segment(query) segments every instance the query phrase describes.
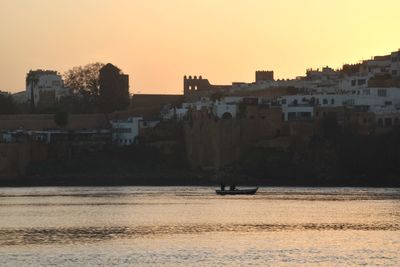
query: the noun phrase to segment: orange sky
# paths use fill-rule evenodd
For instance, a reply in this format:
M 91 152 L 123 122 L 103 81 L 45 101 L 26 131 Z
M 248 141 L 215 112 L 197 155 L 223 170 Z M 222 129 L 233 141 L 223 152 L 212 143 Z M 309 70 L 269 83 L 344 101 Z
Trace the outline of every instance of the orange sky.
M 52 69 L 63 72 L 71 67 L 97 61 L 114 63 L 130 76 L 131 93 L 182 93 L 182 75 L 201 75 L 216 84 L 229 84 L 234 81 L 250 82 L 254 80 L 254 70 L 274 70 L 276 78 L 291 78 L 304 74 L 306 68 L 328 66 L 337 67 L 344 63 L 352 63 L 374 55 L 385 54 L 400 48 L 400 22 L 399 17 L 400 1 L 396 0 L 281 0 L 277 1 L 265 0 L 236 1 L 232 0 L 161 0 L 147 1 L 123 0 L 0 0 L 0 90 L 14 92 L 24 89 L 25 74 L 31 69 Z

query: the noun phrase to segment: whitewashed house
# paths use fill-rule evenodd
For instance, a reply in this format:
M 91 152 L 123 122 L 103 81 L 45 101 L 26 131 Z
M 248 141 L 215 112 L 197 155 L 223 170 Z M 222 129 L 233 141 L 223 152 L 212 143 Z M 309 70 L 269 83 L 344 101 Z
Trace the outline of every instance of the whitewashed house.
M 60 74 L 55 71 L 47 70 L 38 70 L 32 71 L 32 70 L 27 74 L 26 81 L 26 95 L 28 102 L 32 103 L 33 102 L 36 107 L 39 102 L 43 101 L 48 102 L 52 102 L 60 100 L 63 96 L 68 96 L 70 93 L 69 89 L 64 87 L 64 83 L 62 78 Z
M 132 117 L 125 120 L 113 121 L 111 122 L 112 128 L 112 141 L 116 144 L 123 146 L 121 145 L 130 145 L 134 143 L 136 138 L 139 136 L 140 131 L 140 127 L 141 121 L 144 119 L 141 117 Z

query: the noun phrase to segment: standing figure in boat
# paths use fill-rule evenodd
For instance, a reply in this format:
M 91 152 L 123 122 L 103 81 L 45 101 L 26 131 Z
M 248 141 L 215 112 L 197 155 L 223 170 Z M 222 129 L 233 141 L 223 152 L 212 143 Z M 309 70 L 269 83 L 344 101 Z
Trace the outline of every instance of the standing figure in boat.
M 221 191 L 225 191 L 225 183 L 223 182 L 221 182 Z

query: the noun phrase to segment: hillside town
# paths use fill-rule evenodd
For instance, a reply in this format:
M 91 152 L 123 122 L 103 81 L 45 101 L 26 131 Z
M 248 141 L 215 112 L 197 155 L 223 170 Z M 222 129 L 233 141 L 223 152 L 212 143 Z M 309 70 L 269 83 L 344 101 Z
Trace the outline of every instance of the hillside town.
M 63 75 L 54 70 L 31 70 L 26 74 L 26 90 L 15 93 L 1 93 L 0 98 L 3 107 L 0 111 L 0 177 L 4 180 L 38 176 L 42 174 L 37 166 L 64 164 L 92 157 L 94 162 L 107 162 L 107 157 L 121 158 L 126 153 L 139 161 L 126 163 L 127 167 L 147 160 L 161 167 L 195 172 L 230 173 L 235 172 L 252 176 L 251 171 L 232 169 L 240 163 L 258 161 L 242 158 L 255 149 L 270 153 L 281 151 L 299 159 L 296 166 L 312 165 L 303 176 L 323 175 L 325 180 L 334 175 L 331 169 L 339 169 L 334 164 L 343 159 L 337 154 L 330 154 L 326 160 L 316 154 L 305 165 L 300 162 L 309 156 L 310 146 L 315 145 L 326 152 L 339 147 L 338 136 L 351 136 L 360 140 L 369 139 L 359 147 L 368 147 L 368 143 L 385 138 L 400 126 L 400 50 L 381 56 L 376 56 L 358 63 L 343 65 L 339 70 L 328 67 L 306 70 L 305 76 L 300 76 L 293 79 L 274 79 L 274 71 L 256 71 L 254 82 L 233 82 L 228 85 L 214 85 L 206 78 L 196 75 L 184 75 L 183 80 L 183 95 L 150 95 L 129 93 L 129 76 L 112 64 L 101 65 L 95 72 L 95 79 L 79 84 L 80 78 L 72 79 L 76 73 L 70 72 Z M 258 169 L 265 163 L 264 169 L 285 168 L 283 160 L 279 163 L 267 161 L 253 168 Z M 278 172 L 270 173 L 266 170 L 253 175 L 273 179 L 284 175 Z M 134 176 L 137 170 L 123 167 L 125 176 Z M 359 170 L 345 174 L 363 177 L 368 174 Z M 56 176 L 62 171 L 45 170 L 45 174 Z M 357 160 L 351 157 L 345 164 L 351 165 Z M 397 169 L 393 169 L 388 176 L 396 174 Z M 150 153 L 157 154 L 156 160 L 153 156 L 146 157 Z

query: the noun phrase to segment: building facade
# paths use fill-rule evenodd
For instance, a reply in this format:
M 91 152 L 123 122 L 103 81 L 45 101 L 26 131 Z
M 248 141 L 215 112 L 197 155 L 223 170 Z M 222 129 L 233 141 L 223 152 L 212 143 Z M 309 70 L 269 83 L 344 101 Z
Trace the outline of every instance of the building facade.
M 143 119 L 142 117 L 131 117 L 126 120 L 118 121 L 113 121 L 111 122 L 112 130 L 112 141 L 116 144 L 122 146 L 130 145 L 135 143 L 136 139 L 139 135 L 140 134 L 140 130 L 141 122 Z
M 26 81 L 26 99 L 30 104 L 32 109 L 33 109 L 40 104 L 45 105 L 53 105 L 63 97 L 68 96 L 70 93 L 69 89 L 64 86 L 63 80 L 61 76 L 57 71 L 47 70 L 38 70 L 32 71 L 32 70 L 27 74 Z

